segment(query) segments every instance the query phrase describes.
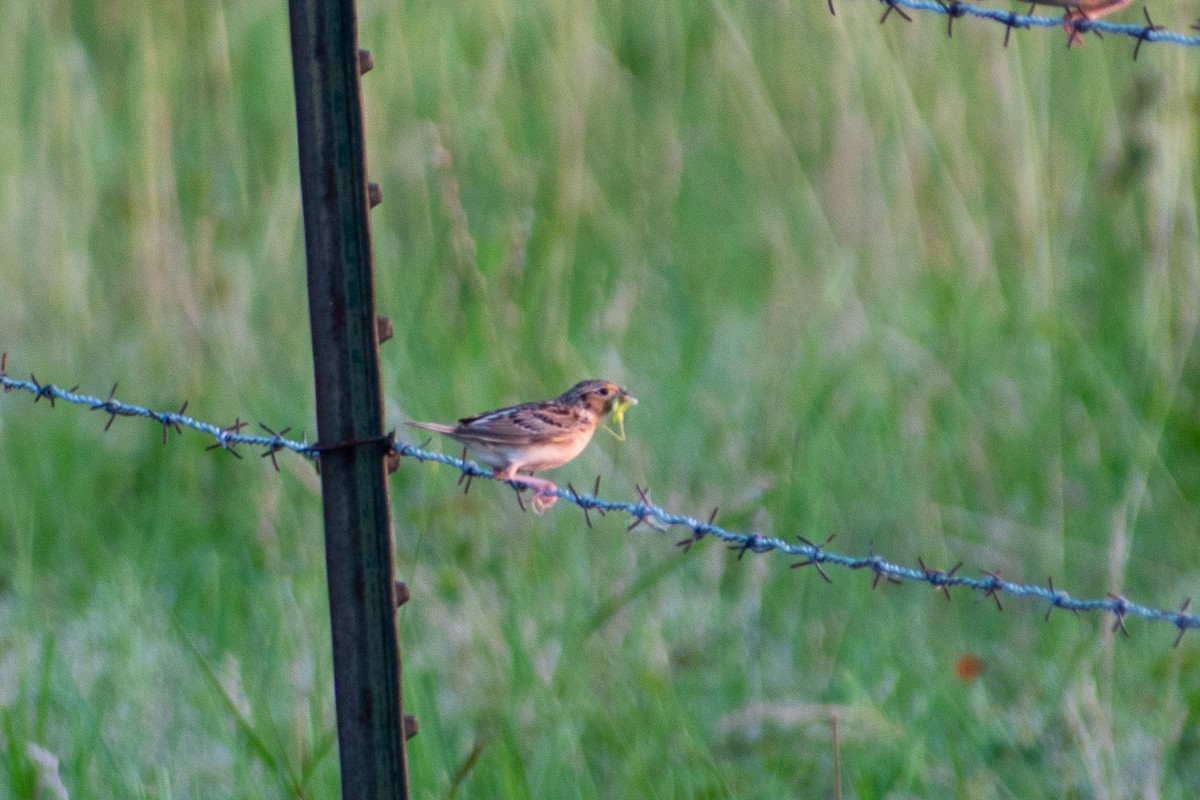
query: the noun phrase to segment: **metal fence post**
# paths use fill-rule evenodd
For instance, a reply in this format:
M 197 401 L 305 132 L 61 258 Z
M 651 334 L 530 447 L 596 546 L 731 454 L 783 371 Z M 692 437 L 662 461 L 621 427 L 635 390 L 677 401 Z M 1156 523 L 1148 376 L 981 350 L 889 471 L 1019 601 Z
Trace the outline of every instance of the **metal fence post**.
M 360 68 L 354 0 L 289 0 L 314 369 L 342 788 L 344 800 L 408 797 L 391 528 L 384 457 L 388 450 L 383 424 L 360 90 Z

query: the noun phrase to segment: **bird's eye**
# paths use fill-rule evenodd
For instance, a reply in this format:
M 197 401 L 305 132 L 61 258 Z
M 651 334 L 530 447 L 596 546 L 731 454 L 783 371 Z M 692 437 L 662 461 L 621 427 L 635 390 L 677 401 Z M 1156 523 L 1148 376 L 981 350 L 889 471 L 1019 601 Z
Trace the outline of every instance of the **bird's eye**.
M 611 388 L 605 386 L 599 389 L 599 394 L 602 396 L 608 396 L 611 392 Z

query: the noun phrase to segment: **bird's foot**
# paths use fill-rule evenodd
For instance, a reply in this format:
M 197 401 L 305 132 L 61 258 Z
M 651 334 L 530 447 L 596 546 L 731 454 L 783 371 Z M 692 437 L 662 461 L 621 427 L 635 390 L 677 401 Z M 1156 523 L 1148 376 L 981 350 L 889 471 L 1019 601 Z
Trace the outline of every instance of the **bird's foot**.
M 498 473 L 496 477 L 517 486 L 519 492 L 521 487 L 529 487 L 533 493 L 531 505 L 535 513 L 542 514 L 556 503 L 558 487 L 551 481 L 531 476 L 514 474 L 508 475 Z
M 1063 26 L 1064 30 L 1068 35 L 1068 40 L 1067 44 L 1068 48 L 1083 44 L 1084 40 L 1084 33 L 1078 26 L 1080 22 L 1089 21 L 1093 18 L 1077 8 L 1071 8 L 1064 14 L 1063 21 Z
M 1068 34 L 1068 47 L 1078 44 L 1082 44 L 1085 32 L 1078 27 L 1081 22 L 1097 20 L 1106 15 L 1122 9 L 1131 4 L 1132 0 L 1080 0 L 1079 6 L 1069 7 L 1064 15 L 1063 22 L 1064 29 Z M 1099 31 L 1092 31 L 1098 35 Z
M 531 506 L 536 514 L 542 514 L 556 503 L 558 497 L 553 494 L 535 492 L 531 500 Z

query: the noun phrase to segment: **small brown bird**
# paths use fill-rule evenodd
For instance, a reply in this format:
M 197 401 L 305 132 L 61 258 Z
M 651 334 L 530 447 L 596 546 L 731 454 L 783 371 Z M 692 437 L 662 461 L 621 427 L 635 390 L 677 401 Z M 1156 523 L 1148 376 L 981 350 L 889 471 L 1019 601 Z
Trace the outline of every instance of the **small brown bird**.
M 460 419 L 456 425 L 409 421 L 408 425 L 446 435 L 461 443 L 482 463 L 492 468 L 497 479 L 529 486 L 534 492 L 532 504 L 539 514 L 555 503 L 557 486 L 551 481 L 517 473 L 531 473 L 554 469 L 574 459 L 587 445 L 601 420 L 612 411 L 620 426 L 624 411 L 638 402 L 629 392 L 613 383 L 601 380 L 586 380 L 578 383 L 555 399 L 512 406 Z
M 1036 4 L 1060 7 L 1065 9 L 1063 24 L 1064 29 L 1068 34 L 1068 47 L 1082 43 L 1083 35 L 1074 25 L 1083 20 L 1094 20 L 1121 9 L 1129 5 L 1133 0 L 1032 0 Z

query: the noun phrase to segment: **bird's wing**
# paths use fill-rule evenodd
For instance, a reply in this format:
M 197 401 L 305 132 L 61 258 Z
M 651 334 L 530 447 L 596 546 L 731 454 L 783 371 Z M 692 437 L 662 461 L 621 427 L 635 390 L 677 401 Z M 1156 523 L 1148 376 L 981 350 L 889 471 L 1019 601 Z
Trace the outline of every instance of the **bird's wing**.
M 581 425 L 586 425 L 587 421 L 578 410 L 570 406 L 554 403 L 531 403 L 461 419 L 454 431 L 455 436 L 466 436 L 485 443 L 501 445 L 520 445 L 556 442 L 577 435 Z

